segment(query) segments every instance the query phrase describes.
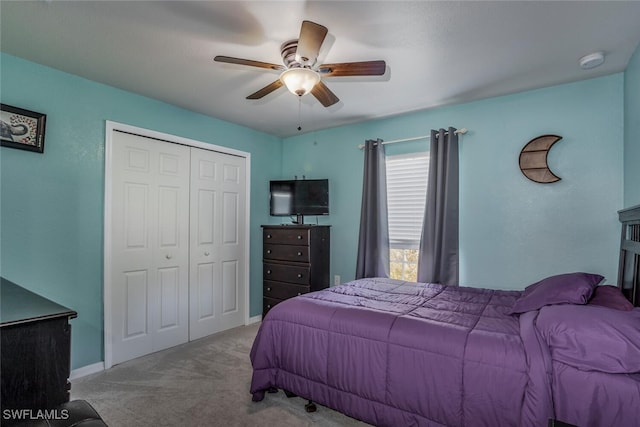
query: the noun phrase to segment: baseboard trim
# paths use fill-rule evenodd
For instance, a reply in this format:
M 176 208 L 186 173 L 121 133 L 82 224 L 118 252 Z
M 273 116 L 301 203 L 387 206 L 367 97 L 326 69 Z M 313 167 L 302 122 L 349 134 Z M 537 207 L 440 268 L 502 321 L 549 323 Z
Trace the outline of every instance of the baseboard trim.
M 69 379 L 72 380 L 80 378 L 89 375 L 103 371 L 105 368 L 104 362 L 100 362 L 82 367 L 71 371 Z
M 253 324 L 262 321 L 262 315 L 258 315 L 256 316 L 250 317 L 247 325 Z

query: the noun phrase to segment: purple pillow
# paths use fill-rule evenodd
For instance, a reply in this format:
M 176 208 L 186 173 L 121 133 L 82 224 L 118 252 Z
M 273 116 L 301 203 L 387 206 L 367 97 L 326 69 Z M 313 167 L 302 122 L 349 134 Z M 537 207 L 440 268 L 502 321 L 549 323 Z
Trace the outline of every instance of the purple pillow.
M 618 310 L 627 311 L 632 310 L 634 307 L 632 303 L 626 298 L 618 287 L 609 285 L 595 287 L 593 295 L 587 304 L 592 305 L 602 306 Z
M 591 296 L 596 285 L 602 281 L 603 276 L 595 274 L 577 272 L 552 276 L 530 285 L 526 287 L 523 293 L 516 301 L 512 309 L 511 314 L 522 313 L 529 311 L 537 310 L 546 305 L 565 304 L 586 304 Z

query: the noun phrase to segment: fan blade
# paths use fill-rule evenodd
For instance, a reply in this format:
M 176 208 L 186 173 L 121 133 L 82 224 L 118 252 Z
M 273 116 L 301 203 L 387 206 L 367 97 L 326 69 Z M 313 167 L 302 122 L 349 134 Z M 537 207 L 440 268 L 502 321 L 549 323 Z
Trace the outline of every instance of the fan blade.
M 296 53 L 296 61 L 303 65 L 308 65 L 312 66 L 315 63 L 322 44 L 328 32 L 327 28 L 323 26 L 310 21 L 305 20 L 302 24 Z
M 245 98 L 248 99 L 259 99 L 265 96 L 279 88 L 284 84 L 279 79 L 250 95 Z
M 386 63 L 382 60 L 377 60 L 375 61 L 356 62 L 327 64 L 323 64 L 318 68 L 318 72 L 324 77 L 353 76 L 375 76 L 384 75 L 386 71 Z
M 315 85 L 311 91 L 312 95 L 325 107 L 328 107 L 338 102 L 339 98 L 321 81 Z
M 228 63 L 250 66 L 269 69 L 281 71 L 285 70 L 285 66 L 274 64 L 257 61 L 244 59 L 225 56 L 216 56 L 213 61 Z

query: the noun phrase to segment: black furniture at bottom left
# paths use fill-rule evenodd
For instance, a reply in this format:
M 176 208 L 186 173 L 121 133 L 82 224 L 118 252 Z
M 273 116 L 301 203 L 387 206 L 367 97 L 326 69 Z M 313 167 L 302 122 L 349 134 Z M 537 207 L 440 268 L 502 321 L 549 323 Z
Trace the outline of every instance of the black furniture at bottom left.
M 68 321 L 77 316 L 76 312 L 23 288 L 8 280 L 1 278 L 0 289 L 0 374 L 1 381 L 0 412 L 0 425 L 9 425 L 43 414 L 45 410 L 51 410 L 69 401 L 69 391 L 71 327 Z
M 87 402 L 83 400 L 74 400 L 69 402 L 66 402 L 49 411 L 49 417 L 42 417 L 38 419 L 28 419 L 13 425 L 13 427 L 107 427 L 107 425 L 102 419 L 95 409 Z

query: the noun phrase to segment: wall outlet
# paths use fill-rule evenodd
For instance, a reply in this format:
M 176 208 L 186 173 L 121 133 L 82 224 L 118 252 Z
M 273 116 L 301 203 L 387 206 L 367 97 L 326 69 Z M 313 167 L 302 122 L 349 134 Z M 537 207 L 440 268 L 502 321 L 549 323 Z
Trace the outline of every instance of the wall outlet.
M 336 285 L 340 285 L 341 283 L 341 279 L 340 275 L 334 275 L 334 286 Z

